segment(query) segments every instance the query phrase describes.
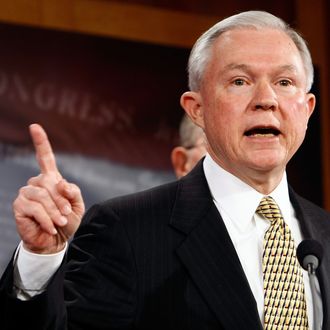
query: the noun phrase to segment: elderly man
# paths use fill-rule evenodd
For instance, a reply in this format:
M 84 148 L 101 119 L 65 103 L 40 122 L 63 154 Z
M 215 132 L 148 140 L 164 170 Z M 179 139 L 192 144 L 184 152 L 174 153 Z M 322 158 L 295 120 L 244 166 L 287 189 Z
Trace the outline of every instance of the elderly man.
M 188 174 L 178 181 L 140 193 L 118 198 L 93 206 L 80 221 L 84 211 L 82 198 L 76 186 L 66 182 L 56 168 L 55 159 L 45 133 L 39 125 L 32 125 L 30 129 L 41 171 L 40 176 L 30 179 L 27 186 L 22 188 L 14 204 L 16 223 L 22 242 L 1 281 L 1 329 L 226 329 L 230 330 L 283 329 L 311 329 L 316 320 L 321 320 L 324 329 L 329 329 L 330 302 L 329 262 L 330 240 L 330 217 L 327 212 L 297 195 L 287 182 L 286 165 L 304 140 L 307 125 L 315 104 L 315 97 L 309 92 L 313 79 L 313 68 L 309 52 L 303 39 L 280 19 L 266 12 L 249 11 L 224 19 L 205 32 L 194 45 L 189 60 L 189 91 L 182 95 L 181 104 L 194 123 L 203 128 L 207 141 L 208 155 Z M 316 290 L 313 300 L 308 274 L 300 268 L 296 256 L 296 246 L 305 238 L 313 238 L 323 244 L 326 254 L 317 272 Z

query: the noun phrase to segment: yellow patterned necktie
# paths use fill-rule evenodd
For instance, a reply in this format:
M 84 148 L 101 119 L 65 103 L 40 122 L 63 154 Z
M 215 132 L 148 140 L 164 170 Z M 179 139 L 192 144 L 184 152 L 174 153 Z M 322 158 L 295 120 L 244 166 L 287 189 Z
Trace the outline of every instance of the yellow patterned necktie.
M 308 330 L 308 324 L 306 304 L 302 272 L 296 256 L 296 251 L 289 227 L 286 224 L 276 203 L 271 197 L 267 196 L 262 199 L 256 211 L 260 215 L 269 220 L 271 224 L 264 237 L 264 248 L 262 265 L 263 269 L 264 289 L 264 329 L 269 330 Z

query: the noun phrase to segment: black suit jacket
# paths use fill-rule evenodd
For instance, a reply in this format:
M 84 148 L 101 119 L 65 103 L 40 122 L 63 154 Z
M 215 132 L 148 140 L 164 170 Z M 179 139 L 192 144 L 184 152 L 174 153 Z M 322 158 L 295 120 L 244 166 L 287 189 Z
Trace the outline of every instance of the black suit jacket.
M 27 302 L 22 302 L 11 297 L 12 267 L 8 267 L 0 283 L 1 295 L 0 309 L 2 329 L 147 329 L 194 329 L 261 330 L 262 326 L 259 319 L 256 303 L 233 245 L 220 215 L 213 202 L 200 162 L 190 174 L 178 181 L 140 193 L 107 201 L 91 208 L 87 213 L 70 247 L 63 265 L 53 277 L 44 293 Z M 324 329 L 329 329 L 330 267 L 330 218 L 328 213 L 289 190 L 291 198 L 305 238 L 314 238 L 324 246 L 325 254 L 317 275 L 320 282 L 323 302 Z

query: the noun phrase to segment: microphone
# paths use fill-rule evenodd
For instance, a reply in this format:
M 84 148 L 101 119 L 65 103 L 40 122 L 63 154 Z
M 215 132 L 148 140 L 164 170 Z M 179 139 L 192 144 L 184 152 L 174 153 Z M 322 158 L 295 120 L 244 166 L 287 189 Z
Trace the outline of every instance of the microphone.
M 302 241 L 299 245 L 297 249 L 297 257 L 300 264 L 304 269 L 308 271 L 309 274 L 315 274 L 316 269 L 320 266 L 323 255 L 323 248 L 321 244 L 317 241 L 312 239 L 307 239 Z
M 322 320 L 320 316 L 321 305 L 320 305 L 317 291 L 317 280 L 315 272 L 320 265 L 322 260 L 323 254 L 323 248 L 321 244 L 317 241 L 312 239 L 307 239 L 302 241 L 299 245 L 297 249 L 297 257 L 299 262 L 303 269 L 307 270 L 310 278 L 310 282 L 313 302 L 313 307 L 314 325 L 313 329 L 317 330 L 321 330 L 322 326 Z

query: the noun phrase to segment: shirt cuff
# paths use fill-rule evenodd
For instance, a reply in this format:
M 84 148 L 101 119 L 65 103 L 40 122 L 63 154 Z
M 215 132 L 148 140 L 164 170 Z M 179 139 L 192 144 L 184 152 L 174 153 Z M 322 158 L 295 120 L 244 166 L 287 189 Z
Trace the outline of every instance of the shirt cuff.
M 63 250 L 54 254 L 36 254 L 26 250 L 21 242 L 18 247 L 16 253 L 14 260 L 14 289 L 18 298 L 22 300 L 27 300 L 38 294 L 43 292 L 48 282 L 62 263 L 67 247 L 67 243 Z

